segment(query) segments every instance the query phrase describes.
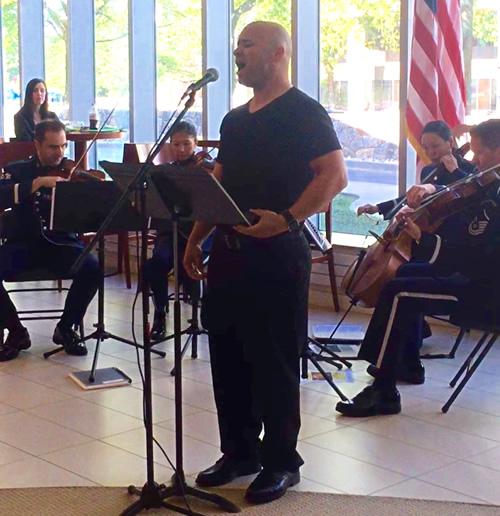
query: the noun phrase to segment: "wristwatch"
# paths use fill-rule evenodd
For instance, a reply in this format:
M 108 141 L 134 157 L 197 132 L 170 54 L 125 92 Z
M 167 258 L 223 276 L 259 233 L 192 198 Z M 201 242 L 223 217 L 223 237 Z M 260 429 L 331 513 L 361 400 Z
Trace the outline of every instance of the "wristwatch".
M 290 232 L 299 231 L 300 229 L 300 225 L 299 223 L 294 217 L 288 209 L 281 211 L 279 215 L 283 216 L 288 226 L 288 231 Z

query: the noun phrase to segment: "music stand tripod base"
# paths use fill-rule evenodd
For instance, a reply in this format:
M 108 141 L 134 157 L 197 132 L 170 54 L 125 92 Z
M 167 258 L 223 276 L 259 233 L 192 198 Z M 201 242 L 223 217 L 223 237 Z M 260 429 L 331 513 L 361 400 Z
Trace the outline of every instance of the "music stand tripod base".
M 365 332 L 361 326 L 355 325 L 344 324 L 338 327 L 335 332 L 335 325 L 321 324 L 313 326 L 313 339 L 324 344 L 352 345 L 356 346 L 360 344 L 364 338 Z
M 89 390 L 124 386 L 132 384 L 132 379 L 119 369 L 115 367 L 110 367 L 108 368 L 96 369 L 94 372 L 94 377 L 93 381 L 89 381 L 92 375 L 92 371 L 78 371 L 70 373 L 68 376 L 84 390 Z

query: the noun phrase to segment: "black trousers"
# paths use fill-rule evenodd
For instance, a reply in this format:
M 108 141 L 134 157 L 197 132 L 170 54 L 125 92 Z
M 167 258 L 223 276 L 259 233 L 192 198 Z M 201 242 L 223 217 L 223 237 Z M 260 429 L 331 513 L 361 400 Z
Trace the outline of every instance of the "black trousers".
M 469 281 L 463 276 L 456 274 L 446 276 L 433 265 L 426 263 L 409 263 L 400 268 L 396 277 L 387 284 L 382 291 L 371 319 L 359 352 L 359 357 L 368 361 L 381 369 L 381 376 L 390 379 L 395 379 L 397 367 L 402 353 L 413 356 L 402 357 L 409 360 L 417 359 L 422 340 L 422 321 L 424 315 L 452 315 L 457 309 L 457 301 L 461 299 L 467 291 Z
M 259 457 L 264 467 L 275 471 L 296 469 L 304 463 L 296 450 L 297 438 L 300 427 L 300 381 L 299 360 L 307 335 L 308 292 L 311 266 L 310 249 L 302 232 L 288 233 L 269 239 L 261 240 L 244 237 L 227 238 L 224 234 L 217 232 L 208 267 L 208 284 L 206 304 L 214 392 L 217 408 L 222 452 L 238 459 Z M 258 440 L 263 426 L 264 432 L 262 443 Z
M 0 247 L 0 281 L 14 276 L 24 271 L 35 269 L 44 269 L 61 276 L 68 274 L 71 267 L 82 251 L 84 245 L 77 241 L 59 244 L 50 242 L 44 239 L 36 239 L 31 241 L 8 242 Z M 60 322 L 61 326 L 69 327 L 81 321 L 89 304 L 95 295 L 102 277 L 97 258 L 90 254 L 86 258 L 81 267 L 74 277 L 71 287 L 66 297 L 64 310 Z M 5 328 L 14 325 L 19 322 L 16 310 L 2 283 L 0 283 L 0 325 Z

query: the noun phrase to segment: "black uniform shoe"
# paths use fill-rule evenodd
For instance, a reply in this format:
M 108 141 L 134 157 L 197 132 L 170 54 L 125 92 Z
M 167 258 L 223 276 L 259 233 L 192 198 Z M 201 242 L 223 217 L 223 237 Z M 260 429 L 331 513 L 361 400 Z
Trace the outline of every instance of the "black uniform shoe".
M 10 331 L 4 344 L 0 348 L 0 361 L 8 361 L 16 358 L 21 350 L 29 349 L 31 345 L 30 337 L 27 329 L 21 326 L 20 328 Z
M 342 414 L 349 417 L 365 417 L 379 415 L 397 414 L 401 412 L 401 406 L 400 395 L 396 388 L 388 389 L 381 389 L 373 385 L 367 387 L 357 395 L 349 402 L 338 402 L 335 409 Z
M 165 339 L 166 335 L 166 315 L 164 311 L 159 311 L 155 310 L 154 315 L 154 320 L 150 336 L 151 341 L 156 342 Z
M 212 487 L 222 485 L 228 483 L 238 477 L 258 473 L 261 469 L 261 465 L 259 461 L 255 459 L 251 460 L 241 461 L 236 460 L 224 454 L 213 466 L 199 473 L 196 479 L 196 483 L 200 486 L 205 487 Z
M 283 471 L 277 472 L 264 469 L 249 486 L 246 492 L 245 497 L 248 502 L 256 504 L 269 502 L 277 499 L 283 496 L 289 487 L 296 485 L 300 482 L 300 473 L 298 469 L 294 471 Z
M 85 356 L 88 352 L 85 343 L 81 342 L 79 337 L 77 333 L 70 328 L 63 328 L 59 325 L 57 325 L 54 332 L 53 337 L 53 342 L 64 347 L 65 352 L 70 355 L 81 356 Z
M 418 359 L 415 363 L 409 364 L 400 364 L 397 371 L 397 381 L 406 383 L 419 385 L 425 383 L 425 369 L 421 361 Z M 367 373 L 373 377 L 377 378 L 379 369 L 375 366 L 370 364 L 367 368 Z

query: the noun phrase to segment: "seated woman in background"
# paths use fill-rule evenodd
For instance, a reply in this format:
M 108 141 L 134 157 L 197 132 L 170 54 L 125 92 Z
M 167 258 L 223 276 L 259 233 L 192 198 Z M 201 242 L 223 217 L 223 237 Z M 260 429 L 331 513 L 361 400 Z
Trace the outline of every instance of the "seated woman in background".
M 423 128 L 420 140 L 421 145 L 431 163 L 423 168 L 420 175 L 422 184 L 430 184 L 447 185 L 464 177 L 474 171 L 475 165 L 462 157 L 457 151 L 451 129 L 443 120 L 436 120 L 428 123 Z M 358 216 L 364 213 L 371 214 L 380 213 L 385 219 L 392 218 L 393 210 L 401 198 L 380 203 L 375 205 L 367 204 L 358 207 L 357 212 Z M 420 188 L 411 187 L 407 194 L 409 203 L 411 203 L 415 194 L 419 197 Z
M 151 258 L 144 263 L 144 275 L 150 286 L 155 309 L 153 326 L 151 333 L 151 339 L 154 343 L 165 338 L 166 332 L 166 315 L 168 304 L 168 285 L 167 276 L 173 267 L 173 235 L 171 225 L 158 230 Z M 203 157 L 204 153 L 195 154 L 197 143 L 197 135 L 196 128 L 190 122 L 182 121 L 176 127 L 170 138 L 170 144 L 172 149 L 174 160 L 172 164 L 182 167 L 201 167 L 209 172 L 213 169 L 213 163 Z M 192 228 L 193 223 L 188 221 L 181 221 L 179 228 L 178 250 L 181 264 L 188 236 Z M 211 239 L 207 238 L 203 246 L 204 255 L 208 255 Z M 190 284 L 194 281 L 186 278 L 181 265 L 180 276 Z
M 14 115 L 15 136 L 18 141 L 34 141 L 35 125 L 43 120 L 50 119 L 59 119 L 55 113 L 48 110 L 48 98 L 46 84 L 42 79 L 34 78 L 29 81 L 26 87 L 23 107 Z

